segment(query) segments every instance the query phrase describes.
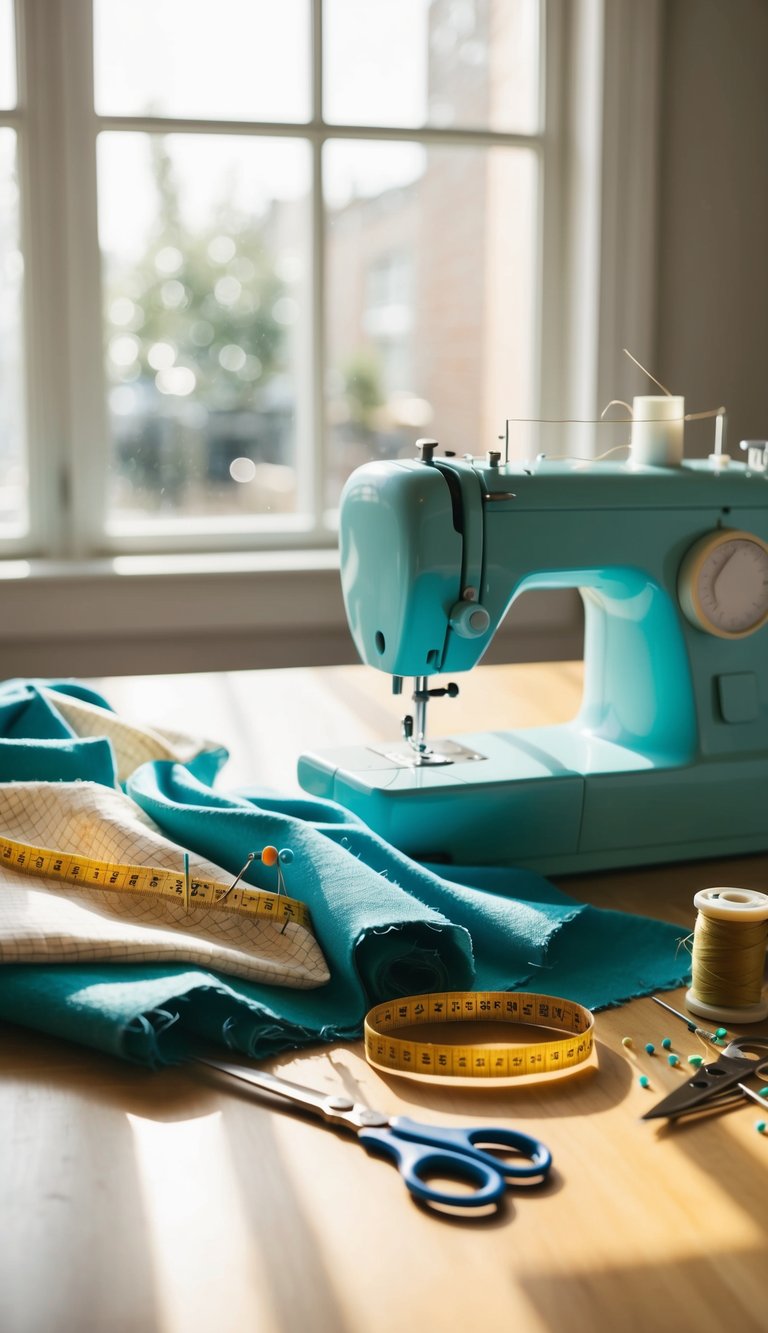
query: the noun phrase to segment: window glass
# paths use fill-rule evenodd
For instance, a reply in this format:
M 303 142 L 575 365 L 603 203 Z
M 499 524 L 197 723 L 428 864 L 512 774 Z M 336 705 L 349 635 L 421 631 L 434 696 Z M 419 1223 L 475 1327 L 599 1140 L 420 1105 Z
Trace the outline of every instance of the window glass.
M 313 387 L 323 377 L 326 403 L 323 508 L 332 514 L 351 468 L 371 457 L 411 453 L 416 436 L 435 433 L 445 448 L 478 453 L 494 445 L 507 417 L 531 416 L 536 312 L 538 157 L 534 145 L 446 143 L 429 130 L 530 135 L 539 132 L 539 0 L 218 0 L 94 0 L 95 109 L 104 117 L 173 117 L 203 122 L 163 134 L 107 121 L 98 138 L 99 216 L 110 449 L 107 528 L 117 534 L 144 530 L 215 531 L 320 524 L 311 465 L 322 453 L 314 438 Z M 313 176 L 311 135 L 299 127 L 311 116 L 313 13 L 322 18 L 323 114 L 332 125 L 392 127 L 391 138 L 345 138 L 343 127 L 322 145 L 321 174 Z M 323 298 L 324 348 L 311 342 L 313 293 Z M 316 240 L 325 247 L 325 268 L 313 288 L 310 260 Z M 264 121 L 246 136 L 215 124 L 228 119 Z M 425 142 L 402 142 L 399 127 L 427 131 Z M 313 181 L 322 185 L 321 219 L 312 205 Z M 273 134 L 268 124 L 279 121 L 298 127 Z
M 214 119 L 307 120 L 310 108 L 308 0 L 211 0 L 94 0 L 94 67 L 96 111 L 108 115 L 149 115 Z
M 177 519 L 251 521 L 297 513 L 303 502 L 297 485 L 297 418 L 306 368 L 309 155 L 306 142 L 283 139 L 104 132 L 99 138 L 99 227 L 102 250 L 106 364 L 111 432 L 110 515 L 113 525 L 144 518 L 158 525 Z
M 27 488 L 23 393 L 22 354 L 23 338 L 22 303 L 23 262 L 20 244 L 19 219 L 19 196 L 16 168 L 16 134 L 9 128 L 0 128 L 0 529 L 6 536 L 23 531 L 27 520 Z
M 329 452 L 326 503 L 333 509 L 342 483 L 354 467 L 371 458 L 410 455 L 418 435 L 434 436 L 447 449 L 478 454 L 494 447 L 508 417 L 532 416 L 533 336 L 535 310 L 537 161 L 533 150 L 501 147 L 483 148 L 333 140 L 325 147 L 324 162 L 327 245 L 326 255 L 327 405 Z
M 378 0 L 326 0 L 324 7 L 324 113 L 329 122 L 410 127 L 475 128 L 527 133 L 538 130 L 538 94 L 539 0 Z
M 12 0 L 0 0 L 0 108 L 8 109 L 15 106 L 17 95 L 16 82 L 13 7 Z

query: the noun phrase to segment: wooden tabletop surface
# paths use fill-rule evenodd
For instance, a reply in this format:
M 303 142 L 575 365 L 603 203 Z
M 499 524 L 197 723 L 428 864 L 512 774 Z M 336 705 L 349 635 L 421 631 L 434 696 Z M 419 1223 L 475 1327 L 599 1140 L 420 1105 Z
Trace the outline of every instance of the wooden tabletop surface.
M 750 1105 L 691 1124 L 640 1121 L 653 1099 L 680 1083 L 681 1074 L 643 1052 L 644 1042 L 671 1035 L 682 1058 L 700 1050 L 697 1040 L 645 998 L 596 1016 L 597 1065 L 556 1081 L 500 1090 L 448 1088 L 380 1075 L 367 1065 L 360 1044 L 318 1047 L 274 1059 L 269 1067 L 328 1092 L 343 1090 L 384 1110 L 448 1124 L 484 1122 L 519 1126 L 546 1141 L 556 1164 L 548 1185 L 509 1192 L 500 1212 L 471 1222 L 435 1216 L 411 1201 L 391 1164 L 363 1152 L 353 1138 L 231 1091 L 187 1067 L 152 1072 L 9 1024 L 0 1028 L 0 1217 L 0 1329 L 6 1333 L 391 1333 L 514 1330 L 518 1333 L 678 1333 L 768 1329 L 768 1138 L 755 1131 L 760 1109 Z M 101 683 L 114 706 L 131 717 L 204 732 L 231 745 L 232 758 L 220 781 L 295 788 L 295 760 L 304 747 L 394 736 L 400 701 L 388 697 L 385 679 L 360 667 L 112 680 Z M 434 733 L 565 720 L 575 712 L 580 692 L 580 667 L 563 665 L 480 668 L 463 682 L 461 699 L 435 703 L 431 719 Z M 600 906 L 643 912 L 692 928 L 695 889 L 716 883 L 768 889 L 768 856 L 578 877 L 564 885 L 574 896 Z M 641 1071 L 651 1075 L 650 1093 L 637 1083 Z M 666 997 L 681 1008 L 682 991 Z

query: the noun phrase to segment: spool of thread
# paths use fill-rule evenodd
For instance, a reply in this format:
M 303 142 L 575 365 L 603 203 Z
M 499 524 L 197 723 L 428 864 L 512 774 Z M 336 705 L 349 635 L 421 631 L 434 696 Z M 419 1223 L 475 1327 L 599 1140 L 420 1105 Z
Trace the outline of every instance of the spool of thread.
M 662 396 L 637 396 L 633 398 L 630 446 L 630 459 L 633 464 L 656 466 L 679 467 L 683 461 L 685 401 L 681 396 L 666 394 Z
M 768 934 L 768 895 L 749 889 L 725 887 L 700 890 L 693 899 L 698 914 L 694 930 L 692 957 L 692 984 L 686 996 L 687 1007 L 695 1014 L 706 1018 L 738 1023 L 758 1022 L 768 1016 L 768 1002 L 761 996 Z

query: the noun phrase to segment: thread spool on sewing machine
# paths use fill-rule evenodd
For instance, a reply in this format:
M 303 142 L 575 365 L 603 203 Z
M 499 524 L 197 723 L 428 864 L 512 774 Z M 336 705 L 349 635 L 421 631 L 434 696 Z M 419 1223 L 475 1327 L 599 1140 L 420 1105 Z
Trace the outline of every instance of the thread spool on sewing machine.
M 415 719 L 401 742 L 302 756 L 298 775 L 306 790 L 344 804 L 396 846 L 417 859 L 514 864 L 557 873 L 761 851 L 768 847 L 765 794 L 768 749 L 768 446 L 750 441 L 745 463 L 723 453 L 724 420 L 716 417 L 715 449 L 708 459 L 683 458 L 682 400 L 668 395 L 637 406 L 629 459 L 546 457 L 511 463 L 495 447 L 482 457 L 439 455 L 437 441 L 419 441 L 419 459 L 368 463 L 351 475 L 342 495 L 340 525 L 342 587 L 351 631 L 362 660 L 391 676 L 397 693 L 405 676 L 415 678 Z M 513 601 L 526 589 L 577 588 L 585 605 L 584 692 L 579 715 L 566 725 L 501 732 L 491 729 L 430 745 L 425 733 L 430 677 L 469 671 L 482 657 Z
M 630 444 L 630 459 L 635 466 L 679 467 L 683 460 L 685 408 L 685 401 L 683 397 L 665 394 L 660 396 L 637 396 L 633 399 Z

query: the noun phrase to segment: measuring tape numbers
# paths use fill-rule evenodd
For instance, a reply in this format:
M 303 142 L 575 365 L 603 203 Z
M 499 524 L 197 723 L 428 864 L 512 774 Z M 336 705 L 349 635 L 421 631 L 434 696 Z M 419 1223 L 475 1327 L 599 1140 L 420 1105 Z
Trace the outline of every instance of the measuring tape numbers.
M 0 865 L 22 873 L 55 879 L 63 883 L 112 892 L 155 896 L 181 903 L 187 911 L 191 906 L 239 913 L 272 921 L 281 925 L 294 922 L 312 932 L 310 913 L 305 904 L 286 895 L 252 888 L 239 883 L 234 888 L 210 879 L 146 866 L 114 863 L 31 846 L 0 835 Z
M 405 998 L 373 1007 L 366 1016 L 364 1030 L 366 1055 L 370 1064 L 383 1070 L 427 1076 L 483 1078 L 508 1078 L 566 1070 L 587 1061 L 593 1050 L 594 1015 L 577 1003 L 555 997 L 525 992 L 447 992 Z M 512 1023 L 564 1031 L 567 1035 L 525 1044 L 505 1042 L 482 1044 L 450 1044 L 395 1036 L 398 1028 L 456 1023 Z

